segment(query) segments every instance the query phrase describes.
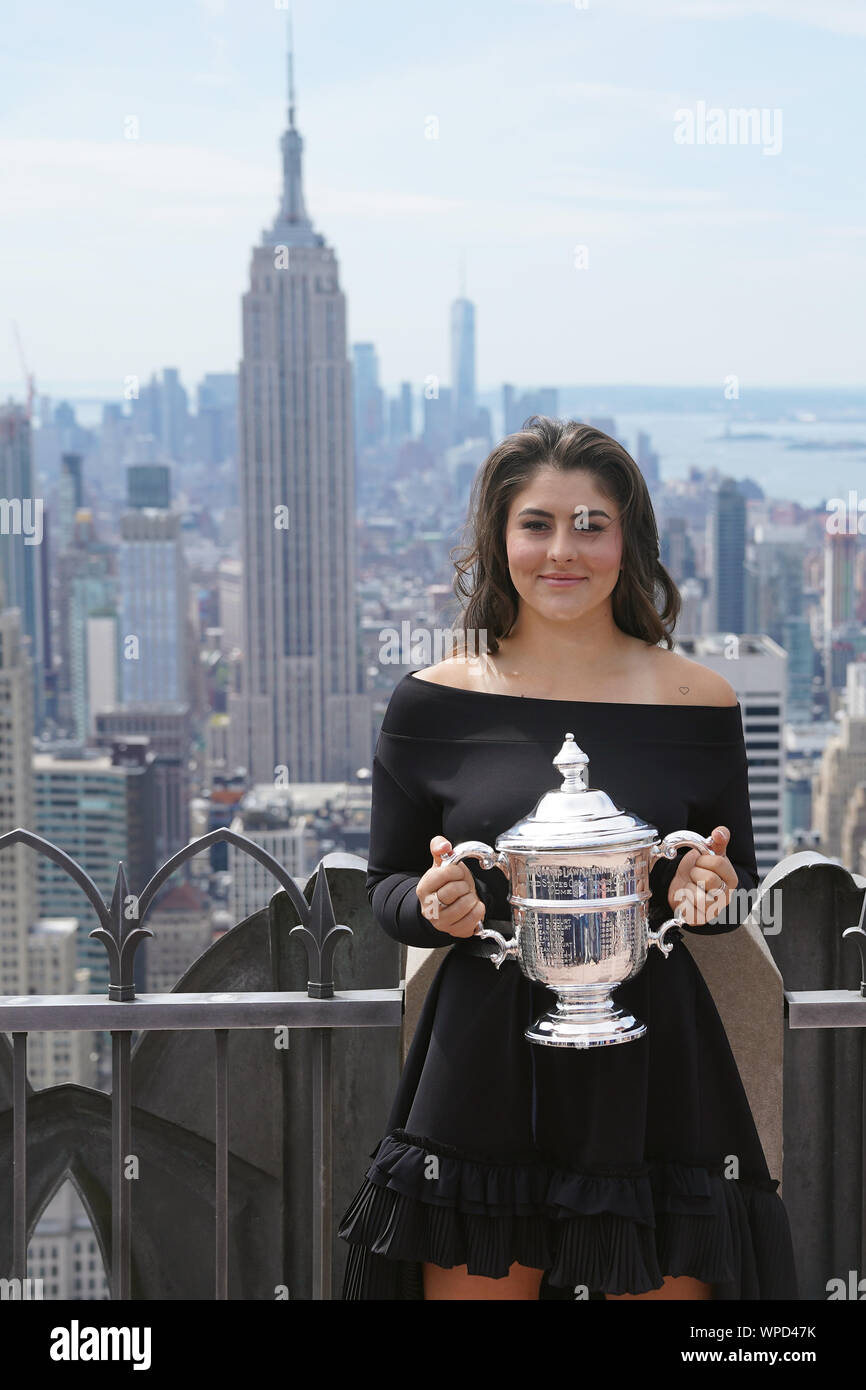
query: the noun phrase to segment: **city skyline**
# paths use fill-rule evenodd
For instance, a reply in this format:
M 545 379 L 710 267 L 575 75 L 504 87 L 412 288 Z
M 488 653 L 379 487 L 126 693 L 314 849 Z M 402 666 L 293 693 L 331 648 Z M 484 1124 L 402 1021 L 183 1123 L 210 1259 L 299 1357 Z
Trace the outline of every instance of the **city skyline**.
M 846 6 L 665 4 L 648 14 L 627 0 L 585 10 L 563 3 L 480 7 L 460 16 L 459 58 L 454 58 L 453 4 L 401 26 L 395 6 L 381 0 L 372 8 L 294 5 L 299 110 L 308 156 L 307 208 L 340 257 L 349 308 L 348 341 L 375 343 L 385 385 L 449 376 L 448 308 L 462 288 L 477 308 L 479 392 L 505 379 L 534 385 L 608 381 L 707 384 L 732 372 L 753 385 L 850 385 L 861 379 L 862 228 L 858 177 L 850 173 L 864 99 L 856 80 L 866 23 Z M 40 391 L 148 373 L 154 362 L 173 361 L 187 380 L 238 366 L 246 250 L 271 213 L 278 186 L 286 11 L 250 11 L 229 0 L 201 2 L 184 14 L 153 6 L 146 29 L 108 9 L 74 17 L 53 3 L 40 13 L 38 57 L 11 71 L 2 123 L 9 251 L 0 283 Z M 703 109 L 779 111 L 780 149 L 677 144 L 674 115 Z M 21 393 L 23 372 L 9 327 L 0 338 L 0 394 Z M 26 48 L 28 19 L 11 20 L 10 49 Z M 125 139 L 124 121 L 139 120 L 138 139 Z M 589 264 L 575 268 L 580 245 Z

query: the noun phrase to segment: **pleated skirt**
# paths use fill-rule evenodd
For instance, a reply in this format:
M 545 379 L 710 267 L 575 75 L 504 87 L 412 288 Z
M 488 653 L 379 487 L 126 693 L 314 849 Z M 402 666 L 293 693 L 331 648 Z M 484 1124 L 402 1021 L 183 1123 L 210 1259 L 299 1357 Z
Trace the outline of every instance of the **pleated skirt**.
M 603 1298 L 605 1293 L 643 1293 L 661 1287 L 664 1276 L 688 1275 L 712 1285 L 714 1299 L 799 1299 L 788 1214 L 770 1174 L 733 1054 L 712 997 L 678 930 L 669 957 L 651 950 L 640 973 L 614 992 L 615 1003 L 648 1024 L 642 1039 L 579 1051 L 528 1043 L 523 1029 L 557 1000 L 552 991 L 527 979 L 514 961 L 499 968 L 456 945 L 448 950 L 428 991 L 386 1126 L 357 1192 L 342 1217 L 338 1234 L 349 1243 L 343 1299 L 423 1299 L 422 1265 L 467 1266 L 468 1273 L 502 1279 L 514 1262 L 543 1271 L 541 1299 Z

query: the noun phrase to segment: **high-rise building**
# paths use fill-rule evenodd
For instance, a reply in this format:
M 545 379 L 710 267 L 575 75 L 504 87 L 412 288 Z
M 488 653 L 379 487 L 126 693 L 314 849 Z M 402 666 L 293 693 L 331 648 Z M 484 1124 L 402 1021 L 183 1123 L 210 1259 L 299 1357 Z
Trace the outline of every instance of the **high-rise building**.
M 44 540 L 44 498 L 34 496 L 31 424 L 27 408 L 10 401 L 0 409 L 0 562 L 0 566 L 8 607 L 20 610 L 22 634 L 29 640 L 30 649 L 34 728 L 41 728 L 45 713 L 46 630 L 41 547 Z
M 696 638 L 704 633 L 707 602 L 702 581 L 695 577 L 690 577 L 678 584 L 681 602 L 681 606 L 676 626 L 676 638 Z M 662 556 L 662 562 L 667 568 L 667 563 Z
M 308 835 L 303 818 L 293 814 L 293 793 L 291 787 L 267 785 L 254 787 L 243 799 L 231 824 L 231 829 L 249 839 L 275 858 L 291 876 L 302 879 L 313 869 L 315 861 L 308 850 Z M 276 884 L 269 870 L 250 856 L 230 844 L 228 848 L 228 868 L 231 878 L 228 909 L 235 924 L 239 923 L 267 905 L 276 890 Z
M 715 490 L 714 505 L 708 519 L 708 554 L 712 604 L 712 626 L 716 632 L 742 634 L 745 626 L 745 583 L 744 572 L 746 529 L 746 512 L 745 499 L 732 478 L 724 478 Z
M 187 392 L 181 383 L 177 368 L 164 368 L 161 382 L 154 372 L 149 383 L 141 387 L 132 404 L 132 420 L 135 434 L 139 436 L 152 436 L 162 455 L 176 462 L 182 462 L 186 456 L 188 434 L 190 427 Z
M 824 547 L 823 636 L 824 683 L 828 691 L 840 691 L 845 684 L 847 664 L 862 651 L 863 630 L 855 620 L 855 572 L 858 543 L 858 535 L 842 532 L 836 533 L 826 530 Z
M 238 383 L 237 373 L 207 373 L 199 385 L 197 396 L 196 441 L 199 460 L 207 464 L 216 465 L 235 458 L 237 453 Z
M 795 722 L 809 722 L 812 713 L 815 652 L 809 620 L 804 616 L 791 616 L 784 620 L 782 626 L 782 645 L 788 654 L 788 679 L 787 702 L 789 720 Z
M 162 438 L 162 392 L 156 373 L 152 373 L 149 383 L 139 386 L 137 395 L 132 398 L 131 409 L 132 429 L 136 438 L 151 438 L 155 446 Z
M 179 515 L 160 505 L 168 500 L 165 478 L 167 470 L 157 465 L 128 469 L 130 509 L 122 515 L 118 564 L 120 627 L 121 703 L 126 704 L 185 702 L 188 694 L 188 577 L 183 548 Z
M 226 557 L 219 561 L 217 576 L 220 637 L 221 650 L 227 655 L 242 648 L 243 637 L 243 602 L 242 565 L 235 559 Z
M 746 546 L 746 568 L 749 579 L 745 593 L 744 625 L 747 631 L 766 633 L 784 647 L 783 628 L 786 619 L 800 615 L 802 611 L 804 586 L 803 557 L 808 543 L 806 527 L 802 525 L 772 524 L 762 522 L 755 525 L 752 537 Z
M 32 706 L 33 694 L 29 655 L 21 635 L 20 610 L 5 606 L 3 573 L 0 570 L 0 836 L 19 827 L 31 828 L 33 824 L 33 795 L 31 761 L 33 723 Z M 21 995 L 28 993 L 28 931 L 36 915 L 33 851 L 20 844 L 0 850 L 0 994 Z
M 813 782 L 813 827 L 818 834 L 821 852 L 829 857 L 840 858 L 852 872 L 859 872 L 859 846 L 851 844 L 851 824 L 856 807 L 852 802 L 860 785 L 866 782 L 866 718 L 842 711 L 838 731 L 828 742 Z
M 454 423 L 453 396 L 451 388 L 439 385 L 436 390 L 427 395 L 426 389 L 423 398 L 423 442 L 434 456 L 440 454 L 450 447 L 456 432 Z
M 374 343 L 358 343 L 353 346 L 354 366 L 354 409 L 356 450 L 359 454 L 365 448 L 377 445 L 382 439 L 384 428 L 384 416 L 383 393 L 379 383 L 378 361 Z
M 648 489 L 651 494 L 659 487 L 661 481 L 659 467 L 659 455 L 652 450 L 650 437 L 646 432 L 638 431 L 637 438 L 635 460 L 643 475 Z
M 854 617 L 854 577 L 858 535 L 826 531 L 825 535 L 824 552 L 824 626 L 826 632 L 838 625 L 850 622 Z
M 186 458 L 187 448 L 187 436 L 190 426 L 187 391 L 181 384 L 178 369 L 171 367 L 163 368 L 161 425 L 162 429 L 161 442 L 167 456 L 176 462 L 181 462 Z
M 558 392 L 556 388 L 544 388 L 519 394 L 513 385 L 507 383 L 502 386 L 504 433 L 511 434 L 521 430 L 526 420 L 536 414 L 558 419 Z
M 75 519 L 77 512 L 84 507 L 83 477 L 82 468 L 83 458 L 81 454 L 73 453 L 64 453 L 61 458 L 61 466 L 58 487 L 58 523 L 55 529 L 55 548 L 58 555 L 64 551 L 72 542 Z
M 399 394 L 389 401 L 389 442 L 394 445 L 398 445 L 409 439 L 413 438 L 414 431 L 413 424 L 413 406 L 412 387 L 410 382 L 402 382 Z
M 251 254 L 250 287 L 243 297 L 243 354 L 239 378 L 241 541 L 244 602 L 243 691 L 229 699 L 234 764 L 245 766 L 251 781 L 274 781 L 276 768 L 287 768 L 291 780 L 319 780 L 326 776 L 351 776 L 371 759 L 372 721 L 368 697 L 359 693 L 355 583 L 355 495 L 351 364 L 347 356 L 346 309 L 335 252 L 315 230 L 305 207 L 301 171 L 303 140 L 295 124 L 294 88 L 290 42 L 288 126 L 282 137 L 283 189 L 278 215 Z
M 60 847 L 85 869 L 107 903 L 111 900 L 119 862 L 123 861 L 130 893 L 140 893 L 154 871 L 153 755 L 117 742 L 109 754 L 72 747 L 33 755 L 34 813 L 31 822 L 37 833 Z M 76 966 L 89 969 L 91 991 L 107 993 L 109 973 L 108 956 L 102 943 L 88 934 L 98 923 L 80 888 L 59 865 L 40 855 L 36 872 L 40 917 L 79 917 Z M 140 987 L 139 951 L 136 957 L 136 984 Z
M 682 585 L 686 580 L 695 578 L 695 556 L 693 544 L 686 519 L 678 515 L 670 515 L 662 527 L 660 539 L 660 557 L 662 563 L 678 586 Z
M 766 635 L 739 635 L 732 642 L 730 631 L 677 641 L 675 649 L 726 677 L 734 689 L 741 707 L 749 777 L 749 793 L 757 866 L 761 879 L 783 856 L 785 751 L 784 739 L 786 676 L 786 653 Z
M 93 738 L 95 745 L 109 751 L 116 743 L 145 744 L 153 758 L 154 853 L 156 866 L 161 865 L 188 842 L 190 837 L 190 776 L 188 766 L 192 733 L 189 706 L 179 703 L 159 703 L 117 706 L 110 703 L 95 710 Z
M 475 434 L 476 388 L 475 306 L 469 299 L 461 296 L 451 304 L 451 382 L 454 411 L 454 442 L 459 443 Z
M 57 557 L 54 569 L 53 583 L 60 661 L 58 676 L 58 718 L 77 741 L 84 741 L 92 731 L 92 712 L 102 703 L 116 703 L 119 674 L 116 583 L 113 548 L 97 540 L 91 511 L 81 508 L 76 514 L 70 543 Z
M 852 717 L 861 718 L 866 718 L 866 661 L 860 660 L 849 663 L 846 674 L 846 698 L 847 710 Z
M 136 510 L 151 508 L 162 510 L 169 510 L 171 505 L 171 471 L 168 465 L 157 463 L 135 464 L 127 468 L 127 492 L 128 508 Z

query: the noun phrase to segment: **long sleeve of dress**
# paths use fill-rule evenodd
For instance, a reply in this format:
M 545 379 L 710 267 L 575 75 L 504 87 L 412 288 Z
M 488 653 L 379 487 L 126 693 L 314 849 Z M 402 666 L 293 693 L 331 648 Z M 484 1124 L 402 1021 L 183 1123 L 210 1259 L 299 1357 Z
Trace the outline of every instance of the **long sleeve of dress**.
M 708 785 L 706 797 L 690 804 L 688 828 L 708 835 L 717 825 L 727 826 L 731 833 L 726 853 L 737 874 L 738 892 L 729 905 L 715 920 L 705 925 L 691 926 L 684 924 L 684 929 L 698 934 L 713 935 L 734 931 L 747 917 L 754 901 L 754 893 L 760 877 L 757 869 L 748 785 L 748 763 L 743 736 L 735 747 L 727 746 L 718 761 L 725 777 L 720 791 Z
M 413 946 L 432 947 L 452 945 L 456 937 L 439 930 L 423 916 L 416 888 L 421 877 L 431 866 L 430 839 L 442 831 L 441 819 L 433 806 L 416 795 L 410 797 L 376 753 L 373 760 L 371 787 L 371 821 L 366 890 L 375 917 L 387 934 L 397 941 Z

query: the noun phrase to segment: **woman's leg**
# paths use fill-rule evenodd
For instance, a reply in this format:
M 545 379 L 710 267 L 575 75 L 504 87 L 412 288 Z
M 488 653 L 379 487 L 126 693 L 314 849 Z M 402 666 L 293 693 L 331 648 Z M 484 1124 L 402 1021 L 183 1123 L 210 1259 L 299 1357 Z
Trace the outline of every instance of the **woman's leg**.
M 489 1300 L 538 1300 L 544 1271 L 523 1266 L 516 1263 L 512 1264 L 508 1275 L 498 1279 L 481 1276 L 470 1276 L 465 1265 L 447 1269 L 428 1262 L 423 1264 L 424 1301 Z M 664 1276 L 663 1287 L 640 1294 L 605 1294 L 605 1300 L 709 1300 L 713 1298 L 712 1285 L 688 1276 Z
M 606 1300 L 628 1299 L 633 1300 L 686 1300 L 713 1299 L 712 1285 L 688 1276 L 664 1276 L 662 1288 L 651 1290 L 641 1294 L 624 1293 L 620 1294 L 605 1293 Z
M 425 1261 L 423 1268 L 424 1300 L 538 1300 L 540 1287 L 545 1272 L 513 1263 L 507 1275 L 500 1278 L 468 1275 L 466 1265 L 444 1268 Z

